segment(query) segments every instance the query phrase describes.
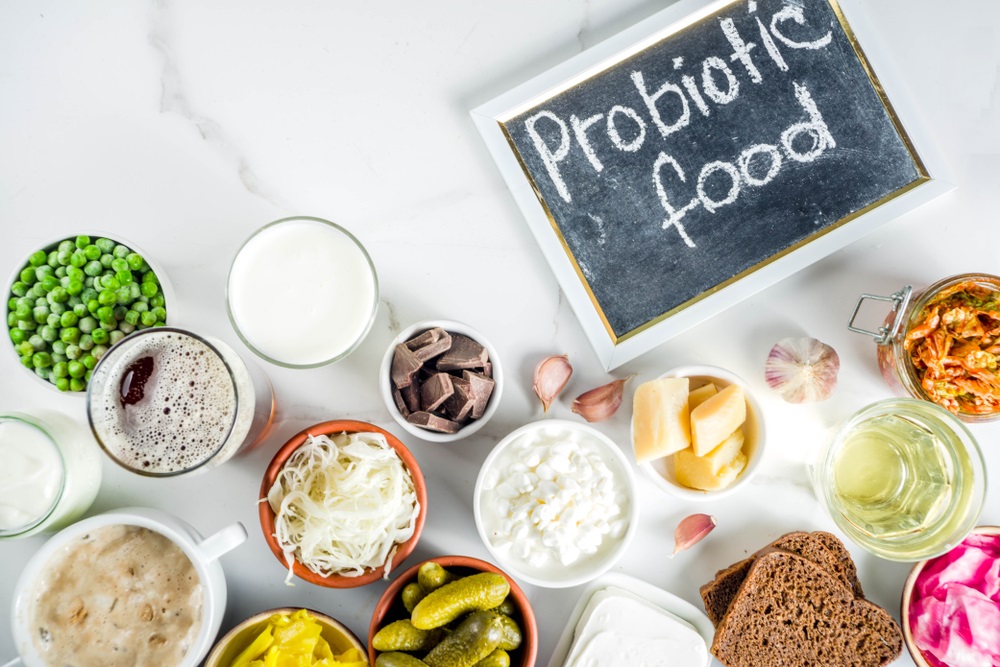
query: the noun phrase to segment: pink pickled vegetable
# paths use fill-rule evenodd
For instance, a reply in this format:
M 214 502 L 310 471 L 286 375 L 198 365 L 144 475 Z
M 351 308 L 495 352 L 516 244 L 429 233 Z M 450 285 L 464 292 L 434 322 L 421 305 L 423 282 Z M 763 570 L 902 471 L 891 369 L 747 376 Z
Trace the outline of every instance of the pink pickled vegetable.
M 927 563 L 918 576 L 909 607 L 910 628 L 916 644 L 933 667 L 979 667 L 1000 666 L 1000 536 L 979 534 L 971 536 L 953 550 Z

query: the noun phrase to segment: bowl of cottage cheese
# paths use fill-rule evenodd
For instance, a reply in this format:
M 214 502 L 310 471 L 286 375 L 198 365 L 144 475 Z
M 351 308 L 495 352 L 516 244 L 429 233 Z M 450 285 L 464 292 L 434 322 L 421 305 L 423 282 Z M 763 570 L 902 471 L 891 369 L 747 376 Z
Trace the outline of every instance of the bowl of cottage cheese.
M 484 461 L 474 491 L 474 512 L 476 527 L 487 549 L 506 571 L 531 584 L 553 588 L 573 587 L 592 580 L 611 568 L 626 550 L 638 525 L 638 504 L 635 478 L 624 452 L 614 441 L 592 427 L 570 421 L 547 419 L 523 426 L 502 439 Z

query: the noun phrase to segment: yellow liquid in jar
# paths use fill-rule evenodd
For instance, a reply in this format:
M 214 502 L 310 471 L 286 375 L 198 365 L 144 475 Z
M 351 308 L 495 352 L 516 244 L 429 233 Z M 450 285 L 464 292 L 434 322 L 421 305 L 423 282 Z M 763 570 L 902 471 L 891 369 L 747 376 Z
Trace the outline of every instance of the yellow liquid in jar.
M 955 437 L 951 431 L 938 427 L 933 421 L 919 419 L 919 415 L 882 414 L 858 423 L 844 439 L 833 462 L 834 497 L 851 537 L 879 553 L 898 558 L 917 557 L 924 550 L 947 539 L 967 514 L 972 498 L 971 463 L 965 450 L 949 441 Z

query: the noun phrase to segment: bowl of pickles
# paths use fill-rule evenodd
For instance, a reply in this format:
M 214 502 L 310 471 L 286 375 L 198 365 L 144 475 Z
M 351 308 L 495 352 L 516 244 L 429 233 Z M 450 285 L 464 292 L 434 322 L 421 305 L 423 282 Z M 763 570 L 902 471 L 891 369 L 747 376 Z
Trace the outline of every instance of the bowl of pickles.
M 145 253 L 118 238 L 100 235 L 81 234 L 64 238 L 45 245 L 31 253 L 14 271 L 8 283 L 6 314 L 9 341 L 17 362 L 46 386 L 83 397 L 93 369 L 108 348 L 135 330 L 167 324 L 167 308 L 174 306 L 164 272 L 153 266 Z
M 441 556 L 411 567 L 395 579 L 376 604 L 369 628 L 368 657 L 371 664 L 381 667 L 404 667 L 423 664 L 440 667 L 455 664 L 473 664 L 485 667 L 533 667 L 537 658 L 538 638 L 536 621 L 527 597 L 511 577 L 489 562 L 466 556 Z

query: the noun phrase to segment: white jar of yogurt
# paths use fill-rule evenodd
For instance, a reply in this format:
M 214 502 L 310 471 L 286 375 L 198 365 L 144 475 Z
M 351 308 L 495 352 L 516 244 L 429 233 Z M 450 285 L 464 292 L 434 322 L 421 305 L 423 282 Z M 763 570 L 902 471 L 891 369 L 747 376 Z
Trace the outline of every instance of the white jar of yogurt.
M 19 538 L 64 527 L 84 513 L 91 505 L 99 489 L 101 478 L 100 451 L 86 427 L 61 414 L 53 412 L 38 412 L 33 414 L 9 413 L 0 415 L 0 533 L 0 540 Z

